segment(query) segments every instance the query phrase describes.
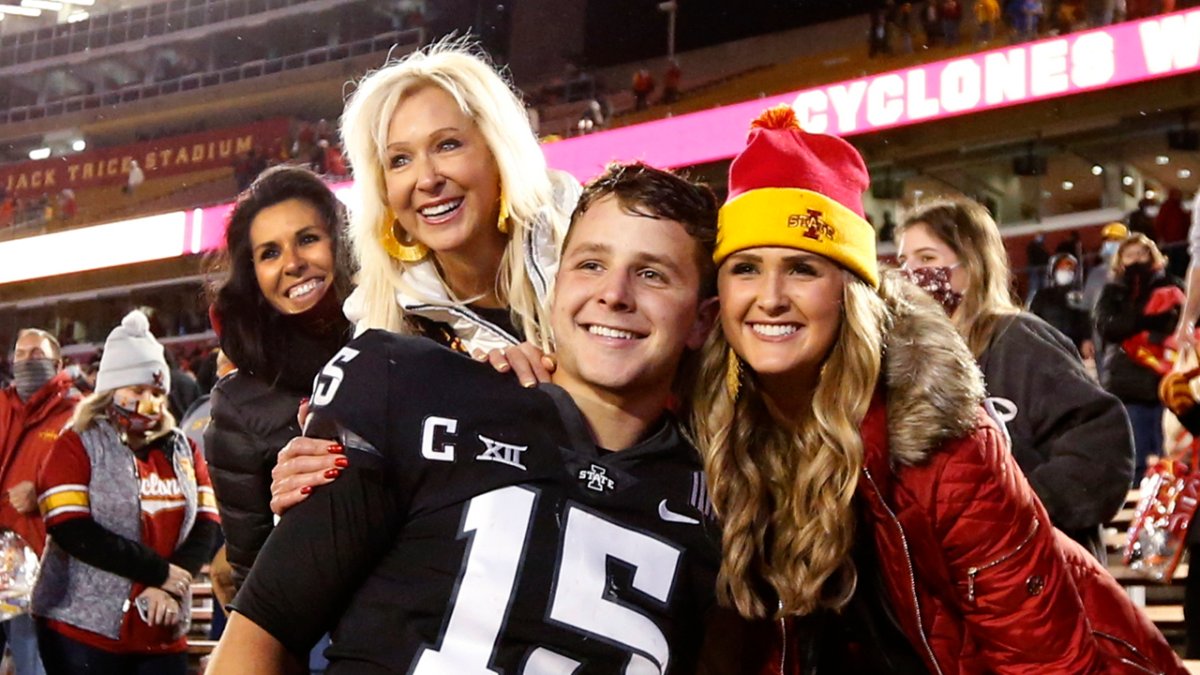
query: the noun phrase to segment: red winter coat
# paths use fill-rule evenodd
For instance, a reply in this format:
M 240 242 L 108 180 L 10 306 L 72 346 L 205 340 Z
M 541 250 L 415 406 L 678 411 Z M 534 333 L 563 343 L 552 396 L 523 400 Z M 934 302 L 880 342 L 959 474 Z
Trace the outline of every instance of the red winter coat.
M 14 530 L 41 556 L 45 542 L 45 528 L 39 513 L 20 514 L 13 508 L 8 498 L 8 491 L 17 484 L 26 481 L 35 481 L 39 466 L 61 431 L 67 424 L 80 397 L 68 373 L 60 372 L 57 376 L 32 395 L 28 402 L 22 403 L 13 387 L 0 390 L 0 527 Z
M 1051 526 L 1050 519 L 1013 458 L 1004 433 L 978 406 L 979 378 L 966 353 L 958 354 L 942 322 L 930 321 L 918 306 L 910 316 L 898 316 L 887 342 L 886 389 L 876 395 L 861 426 L 865 462 L 858 487 L 862 516 L 859 526 L 870 530 L 889 602 L 908 640 L 932 674 L 1106 674 L 1187 673 L 1161 634 L 1091 554 Z M 776 621 L 772 633 L 777 636 L 759 673 L 781 673 L 780 635 L 786 635 L 786 674 L 801 673 L 799 628 Z

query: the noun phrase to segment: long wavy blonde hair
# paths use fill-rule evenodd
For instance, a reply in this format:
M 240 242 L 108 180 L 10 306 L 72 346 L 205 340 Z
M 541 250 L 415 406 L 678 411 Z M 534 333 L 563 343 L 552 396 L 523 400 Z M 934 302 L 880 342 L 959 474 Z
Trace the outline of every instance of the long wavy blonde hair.
M 545 308 L 526 272 L 525 235 L 535 218 L 550 218 L 559 242 L 570 212 L 553 205 L 554 191 L 545 160 L 520 98 L 480 51 L 464 40 L 444 40 L 371 72 L 360 81 L 347 103 L 340 130 L 360 195 L 350 211 L 349 234 L 360 268 L 357 283 L 365 301 L 365 327 L 409 332 L 394 296 L 397 288 L 415 293 L 402 277 L 409 264 L 392 259 L 378 240 L 380 230 L 392 226 L 384 176 L 388 129 L 392 115 L 407 95 L 423 87 L 436 86 L 451 95 L 460 109 L 477 124 L 497 164 L 510 215 L 510 238 L 502 260 L 496 286 L 498 297 L 509 306 L 518 325 L 529 339 L 543 339 L 549 324 Z M 422 298 L 432 304 L 446 304 L 443 299 Z M 442 280 L 448 298 L 455 296 Z
M 83 399 L 77 404 L 69 425 L 71 429 L 77 433 L 81 433 L 92 427 L 100 419 L 108 420 L 108 412 L 114 398 L 114 389 L 102 392 L 94 392 Z M 145 442 L 152 442 L 170 433 L 176 428 L 177 423 L 174 417 L 166 408 L 164 399 L 163 417 L 159 427 L 145 437 Z
M 825 361 L 812 398 L 811 413 L 802 419 L 781 421 L 771 411 L 772 406 L 750 371 L 744 367 L 737 398 L 725 384 L 731 358 L 736 356 L 719 328 L 714 330 L 703 349 L 692 424 L 708 477 L 712 502 L 723 521 L 723 557 L 717 586 L 719 600 L 749 618 L 808 614 L 819 608 L 840 608 L 849 600 L 858 578 L 850 555 L 855 535 L 854 496 L 864 457 L 860 429 L 881 374 L 884 338 L 892 319 L 884 299 L 894 281 L 886 279 L 878 292 L 856 276 L 844 270 L 843 313 L 837 339 Z

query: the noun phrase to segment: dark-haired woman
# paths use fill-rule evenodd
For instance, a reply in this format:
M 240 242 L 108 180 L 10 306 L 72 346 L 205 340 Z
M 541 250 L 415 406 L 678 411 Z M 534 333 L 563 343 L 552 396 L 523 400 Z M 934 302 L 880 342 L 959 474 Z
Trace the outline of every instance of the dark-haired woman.
M 340 309 L 350 285 L 350 267 L 340 240 L 344 209 L 322 180 L 306 169 L 282 165 L 264 172 L 238 199 L 226 233 L 223 263 L 229 273 L 214 294 L 213 313 L 222 349 L 239 369 L 217 383 L 212 394 L 212 420 L 205 436 L 206 450 L 224 521 L 228 559 L 233 569 L 235 586 L 240 586 L 274 523 L 270 507 L 270 481 L 278 450 L 290 439 L 301 434 L 295 417 L 302 398 L 308 395 L 316 374 L 349 337 L 349 326 Z

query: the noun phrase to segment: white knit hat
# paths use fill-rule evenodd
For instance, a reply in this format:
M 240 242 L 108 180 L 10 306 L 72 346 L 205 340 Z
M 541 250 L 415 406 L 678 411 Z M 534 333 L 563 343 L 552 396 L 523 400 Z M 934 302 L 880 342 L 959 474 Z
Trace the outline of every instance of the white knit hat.
M 150 332 L 149 322 L 145 314 L 138 310 L 134 310 L 125 316 L 120 325 L 113 329 L 107 338 L 97 377 L 95 390 L 99 393 L 129 386 L 146 385 L 157 386 L 168 392 L 170 388 L 170 372 L 164 357 L 163 347 Z

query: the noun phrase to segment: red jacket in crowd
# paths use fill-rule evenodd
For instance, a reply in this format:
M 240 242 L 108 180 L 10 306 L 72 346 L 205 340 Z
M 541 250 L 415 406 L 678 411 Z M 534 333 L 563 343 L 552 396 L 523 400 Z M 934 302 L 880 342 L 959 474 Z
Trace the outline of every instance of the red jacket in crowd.
M 25 481 L 34 482 L 40 465 L 61 431 L 67 424 L 80 398 L 68 373 L 62 371 L 22 404 L 13 386 L 0 390 L 0 485 L 0 526 L 15 531 L 41 556 L 45 543 L 45 526 L 36 508 L 31 513 L 19 514 L 9 501 L 8 493 L 15 486 Z

